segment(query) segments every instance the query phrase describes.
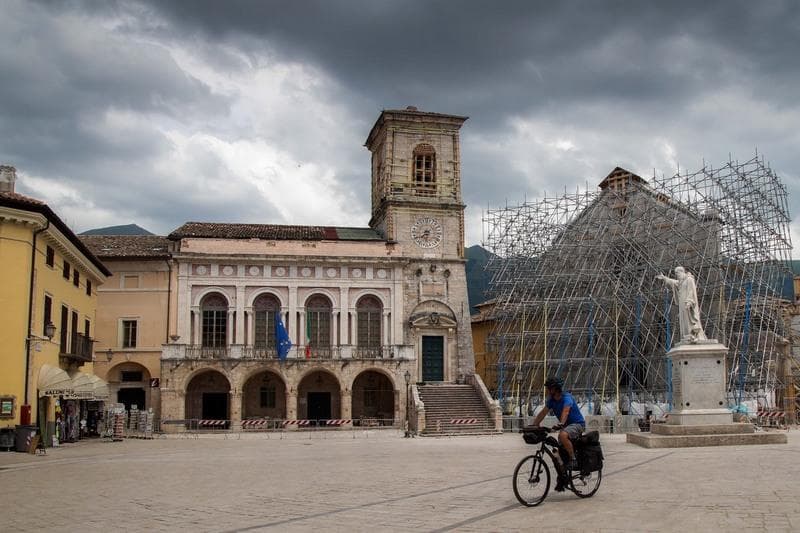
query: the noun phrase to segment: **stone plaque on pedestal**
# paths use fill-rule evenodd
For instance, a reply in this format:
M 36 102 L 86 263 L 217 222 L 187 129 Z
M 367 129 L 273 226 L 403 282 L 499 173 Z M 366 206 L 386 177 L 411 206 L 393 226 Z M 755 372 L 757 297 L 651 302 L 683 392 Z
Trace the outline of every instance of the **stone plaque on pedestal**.
M 732 414 L 726 407 L 726 382 L 725 359 L 728 349 L 715 340 L 704 340 L 694 344 L 681 343 L 667 354 L 672 362 L 673 410 L 670 414 L 668 423 L 672 425 L 715 425 L 732 423 Z

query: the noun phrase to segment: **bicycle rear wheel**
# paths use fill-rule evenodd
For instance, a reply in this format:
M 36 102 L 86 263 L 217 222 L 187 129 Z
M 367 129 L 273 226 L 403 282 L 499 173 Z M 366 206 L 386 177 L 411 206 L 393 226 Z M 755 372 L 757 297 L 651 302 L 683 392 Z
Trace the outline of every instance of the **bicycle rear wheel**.
M 526 506 L 535 506 L 541 503 L 546 497 L 549 490 L 550 482 L 550 472 L 548 467 L 541 458 L 534 455 L 523 458 L 514 470 L 513 481 L 513 489 L 516 497 L 520 503 Z
M 572 490 L 579 498 L 588 498 L 594 495 L 599 488 L 602 477 L 602 470 L 597 471 L 584 474 L 579 472 L 572 473 Z

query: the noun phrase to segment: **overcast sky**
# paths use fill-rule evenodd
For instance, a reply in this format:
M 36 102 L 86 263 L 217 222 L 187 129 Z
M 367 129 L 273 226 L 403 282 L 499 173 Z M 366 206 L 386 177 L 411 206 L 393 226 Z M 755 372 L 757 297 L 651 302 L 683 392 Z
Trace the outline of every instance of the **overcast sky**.
M 407 107 L 470 116 L 462 130 L 462 176 L 467 215 L 467 244 L 481 242 L 481 210 L 588 183 L 593 187 L 617 165 L 647 176 L 701 167 L 703 159 L 716 163 L 752 157 L 757 147 L 788 186 L 793 218 L 800 192 L 800 3 L 791 1 L 649 2 L 569 2 L 379 1 L 137 1 L 31 2 L 0 0 L 0 162 L 18 167 L 18 191 L 48 201 L 76 231 L 132 222 L 164 235 L 187 220 L 366 226 L 369 219 L 369 154 L 362 144 L 381 109 Z

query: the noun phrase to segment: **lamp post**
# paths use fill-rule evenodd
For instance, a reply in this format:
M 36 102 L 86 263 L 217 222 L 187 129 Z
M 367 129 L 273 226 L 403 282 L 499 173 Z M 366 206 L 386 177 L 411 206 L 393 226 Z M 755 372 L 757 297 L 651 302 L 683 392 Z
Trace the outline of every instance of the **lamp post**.
M 405 438 L 411 437 L 410 422 L 410 384 L 411 374 L 407 369 L 404 374 L 404 377 L 406 385 L 406 425 Z
M 111 361 L 113 357 L 113 352 L 111 348 L 108 348 L 105 353 L 108 362 L 112 362 Z

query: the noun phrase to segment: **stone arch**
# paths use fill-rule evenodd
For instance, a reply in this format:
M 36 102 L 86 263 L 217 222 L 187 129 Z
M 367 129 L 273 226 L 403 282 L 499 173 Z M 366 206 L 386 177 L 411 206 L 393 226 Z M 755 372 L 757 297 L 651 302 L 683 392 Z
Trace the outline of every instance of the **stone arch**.
M 328 299 L 330 303 L 332 308 L 336 308 L 339 304 L 339 298 L 334 292 L 329 289 L 320 287 L 316 287 L 311 289 L 310 289 L 302 304 L 305 308 L 308 304 L 309 300 L 316 296 L 323 295 Z
M 298 408 L 297 413 L 298 419 L 308 419 L 317 421 L 340 418 L 342 409 L 341 402 L 341 383 L 337 376 L 328 370 L 320 367 L 316 367 L 306 372 L 298 382 L 297 389 Z
M 243 382 L 242 389 L 242 419 L 257 418 L 285 419 L 287 412 L 287 388 L 284 379 L 278 372 L 268 369 L 261 369 L 251 373 Z
M 358 420 L 357 424 L 374 425 L 393 425 L 396 409 L 395 401 L 398 393 L 390 376 L 378 369 L 370 368 L 359 373 L 355 378 L 351 386 L 352 404 L 352 420 Z
M 157 407 L 154 402 L 150 385 L 150 378 L 153 377 L 147 367 L 135 361 L 125 361 L 115 365 L 107 372 L 106 379 L 109 384 L 110 401 L 125 404 L 126 410 L 130 410 L 134 405 L 140 410 L 144 410 Z
M 199 307 L 204 298 L 208 295 L 212 293 L 218 293 L 226 299 L 229 307 L 233 307 L 235 297 L 229 294 L 225 288 L 217 286 L 213 286 L 204 288 L 195 296 L 192 306 Z
M 373 289 L 360 289 L 351 293 L 351 300 L 354 309 L 360 299 L 366 296 L 372 296 L 378 299 L 384 309 L 389 309 L 390 305 L 389 304 L 388 298 L 384 292 Z
M 231 407 L 230 402 L 231 383 L 229 377 L 217 369 L 211 368 L 202 368 L 187 376 L 185 390 L 185 415 L 187 419 L 222 420 L 230 420 Z
M 257 299 L 261 296 L 267 294 L 275 297 L 279 303 L 282 308 L 289 305 L 282 300 L 280 292 L 272 288 L 266 287 L 257 289 L 253 294 L 251 294 L 246 303 L 246 307 L 252 307 Z

